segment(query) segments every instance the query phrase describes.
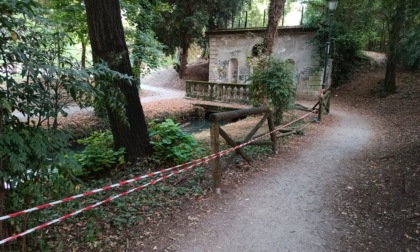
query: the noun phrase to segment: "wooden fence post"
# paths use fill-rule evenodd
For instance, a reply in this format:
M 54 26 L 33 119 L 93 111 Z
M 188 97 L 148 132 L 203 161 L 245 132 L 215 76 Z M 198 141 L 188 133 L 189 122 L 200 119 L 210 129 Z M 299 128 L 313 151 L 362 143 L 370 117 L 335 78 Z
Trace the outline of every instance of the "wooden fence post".
M 326 110 L 328 113 L 329 115 L 330 113 L 330 104 L 331 94 L 329 94 L 328 98 L 327 96 L 326 106 Z
M 270 134 L 270 137 L 272 142 L 272 146 L 273 152 L 274 154 L 278 154 L 277 149 L 277 141 L 276 132 L 274 132 Z M 269 114 L 268 118 L 267 118 L 269 130 L 271 132 L 275 130 L 275 126 L 274 126 L 272 113 L 270 110 Z
M 220 194 L 221 192 L 221 172 L 220 157 L 216 157 L 216 158 L 212 160 L 212 168 L 213 186 L 216 193 L 216 194 Z M 219 143 L 220 145 L 219 136 L 219 126 L 217 122 L 212 122 L 210 129 L 210 138 L 211 150 L 213 154 L 218 153 L 219 151 Z
M 318 121 L 321 122 L 322 118 L 323 103 L 324 101 L 323 102 L 324 98 L 322 93 L 319 98 L 319 102 L 318 117 Z

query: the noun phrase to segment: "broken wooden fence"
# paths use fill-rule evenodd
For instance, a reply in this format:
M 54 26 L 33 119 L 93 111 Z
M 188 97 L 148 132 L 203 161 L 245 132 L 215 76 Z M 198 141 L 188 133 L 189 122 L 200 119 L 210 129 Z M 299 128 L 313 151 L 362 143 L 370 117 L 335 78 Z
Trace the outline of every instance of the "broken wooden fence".
M 254 108 L 223 112 L 211 114 L 209 118 L 211 122 L 210 132 L 211 144 L 211 149 L 213 154 L 219 153 L 219 144 L 220 146 L 219 134 L 230 146 L 235 147 L 243 143 L 250 141 L 266 120 L 268 123 L 269 131 L 274 133 L 270 133 L 270 141 L 258 141 L 250 143 L 250 145 L 272 145 L 273 152 L 277 153 L 276 144 L 276 133 L 274 132 L 275 128 L 273 122 L 272 114 L 270 109 L 266 107 L 261 107 L 257 108 Z M 242 141 L 235 141 L 220 127 L 219 122 L 224 121 L 228 121 L 252 115 L 262 114 L 264 116 Z M 220 194 L 222 169 L 219 156 L 212 161 L 213 185 L 217 194 Z M 236 155 L 239 155 L 249 163 L 253 160 L 245 153 L 243 149 L 239 148 L 226 160 L 225 168 L 232 162 Z
M 331 93 L 332 92 L 328 91 L 324 94 L 321 94 L 319 98 L 319 100 L 312 109 L 313 110 L 318 110 L 318 120 L 319 122 L 322 120 L 322 116 L 324 109 L 326 113 L 329 113 L 330 111 L 330 101 Z

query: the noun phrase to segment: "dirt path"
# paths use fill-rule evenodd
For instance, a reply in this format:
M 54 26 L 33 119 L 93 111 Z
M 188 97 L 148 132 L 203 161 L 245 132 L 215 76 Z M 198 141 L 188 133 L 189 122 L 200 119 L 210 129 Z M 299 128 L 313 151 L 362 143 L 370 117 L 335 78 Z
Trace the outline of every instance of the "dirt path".
M 332 116 L 337 121 L 325 129 L 321 136 L 317 135 L 314 139 L 318 139 L 302 149 L 296 160 L 292 160 L 281 165 L 277 162 L 273 162 L 267 166 L 268 173 L 253 179 L 234 192 L 222 192 L 219 208 L 213 213 L 203 219 L 172 247 L 178 251 L 323 251 L 340 250 L 338 242 L 341 230 L 329 206 L 331 195 L 327 195 L 327 187 L 343 174 L 341 164 L 363 152 L 374 135 L 373 130 L 368 120 L 352 112 L 336 111 Z M 319 141 L 323 135 L 328 141 Z
M 184 98 L 185 96 L 185 92 L 184 90 L 180 90 L 168 88 L 159 87 L 150 85 L 143 84 L 142 86 L 141 84 L 141 92 L 145 92 L 147 94 L 144 96 L 142 96 L 141 100 L 142 104 L 152 102 L 166 100 L 173 99 L 177 99 Z

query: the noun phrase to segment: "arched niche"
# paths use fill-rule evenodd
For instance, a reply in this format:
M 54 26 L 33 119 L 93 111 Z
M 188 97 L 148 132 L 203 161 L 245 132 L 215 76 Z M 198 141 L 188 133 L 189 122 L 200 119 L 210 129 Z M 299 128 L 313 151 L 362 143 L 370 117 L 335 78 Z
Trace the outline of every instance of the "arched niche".
M 229 62 L 228 77 L 228 82 L 231 83 L 237 83 L 238 79 L 238 60 L 235 58 L 231 58 Z

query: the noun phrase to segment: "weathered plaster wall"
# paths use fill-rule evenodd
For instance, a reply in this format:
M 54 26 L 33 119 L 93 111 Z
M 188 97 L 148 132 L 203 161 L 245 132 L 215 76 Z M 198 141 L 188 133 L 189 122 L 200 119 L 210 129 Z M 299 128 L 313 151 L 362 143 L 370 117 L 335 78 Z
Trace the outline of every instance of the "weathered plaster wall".
M 215 82 L 238 83 L 249 83 L 248 77 L 252 72 L 251 62 L 253 58 L 252 51 L 254 46 L 262 42 L 263 30 L 222 30 L 208 33 L 210 41 L 210 47 L 209 82 Z M 289 60 L 294 65 L 295 71 L 297 92 L 298 96 L 316 96 L 319 92 L 321 86 L 322 76 L 322 71 L 313 71 L 318 64 L 317 60 L 313 57 L 315 48 L 310 42 L 313 38 L 316 32 L 309 30 L 305 30 L 301 28 L 283 28 L 279 30 L 279 36 L 276 41 L 273 53 L 274 56 L 285 60 Z

